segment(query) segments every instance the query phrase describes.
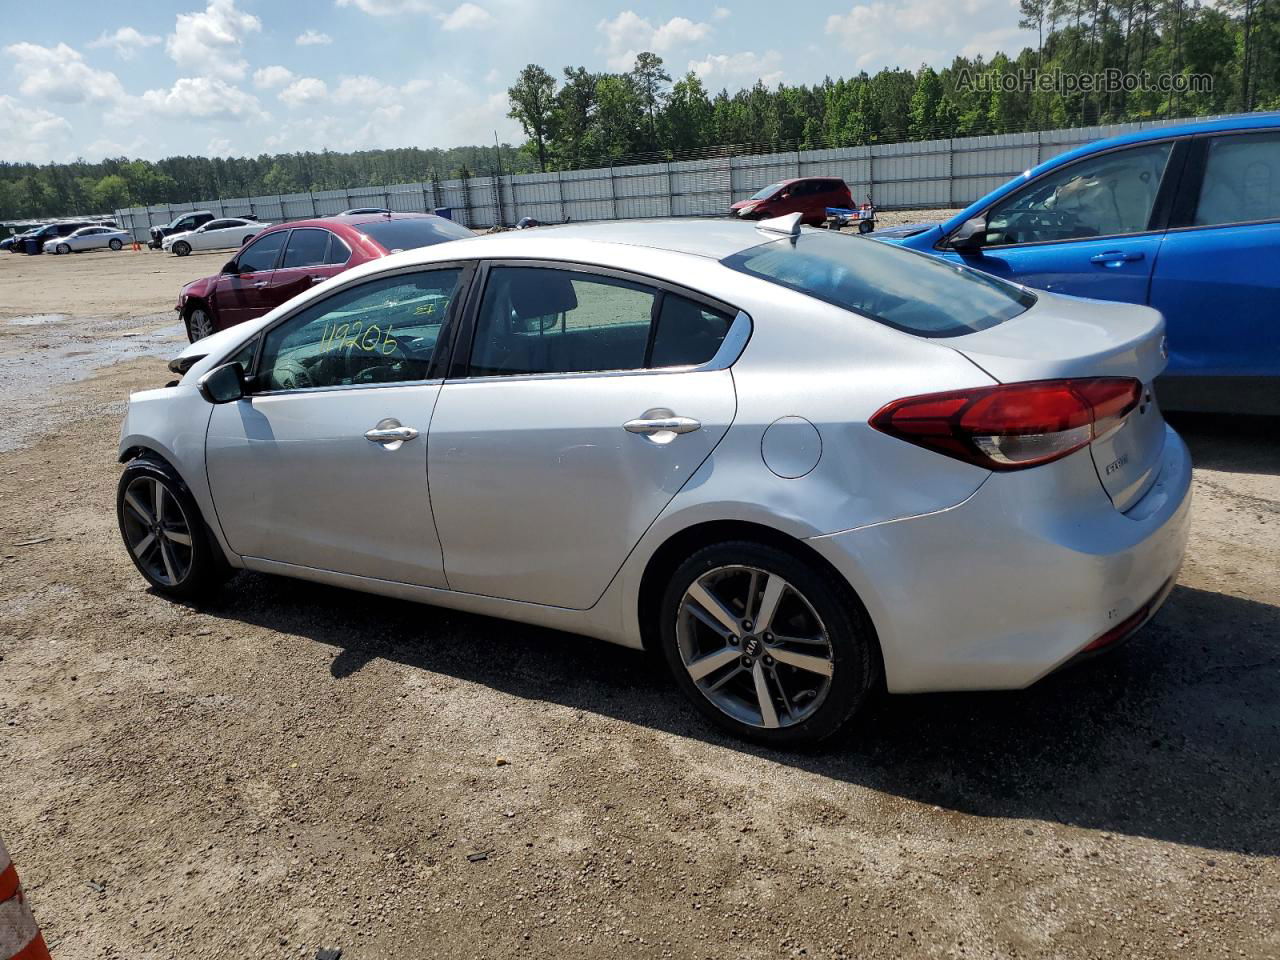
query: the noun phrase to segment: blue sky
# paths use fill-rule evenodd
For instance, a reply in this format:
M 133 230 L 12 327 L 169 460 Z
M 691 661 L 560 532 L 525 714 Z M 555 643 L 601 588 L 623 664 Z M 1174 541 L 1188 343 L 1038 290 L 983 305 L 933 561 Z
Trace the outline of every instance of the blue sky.
M 564 0 L 131 0 L 127 3 L 69 0 L 51 4 L 13 0 L 5 5 L 0 36 L 6 80 L 0 87 L 0 160 L 42 162 L 124 155 L 153 159 L 173 153 L 239 155 L 327 148 L 338 150 L 400 146 L 448 146 L 523 138 L 507 115 L 506 89 L 524 64 L 537 61 L 557 75 L 564 65 L 584 65 L 593 70 L 626 69 L 640 49 L 660 53 L 673 77 L 694 69 L 712 91 L 766 82 L 802 83 L 889 66 L 945 65 L 957 53 L 984 54 L 1034 43 L 1034 36 L 1017 29 L 1017 0 L 846 0 L 836 3 L 709 0 L 574 3 Z

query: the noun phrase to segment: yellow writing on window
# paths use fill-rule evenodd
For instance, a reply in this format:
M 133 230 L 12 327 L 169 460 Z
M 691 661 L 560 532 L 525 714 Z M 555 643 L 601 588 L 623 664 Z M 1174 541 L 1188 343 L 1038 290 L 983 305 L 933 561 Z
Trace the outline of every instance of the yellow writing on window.
M 387 355 L 394 353 L 399 345 L 393 334 L 391 324 L 384 330 L 372 323 L 366 328 L 361 320 L 350 323 L 325 324 L 320 344 L 321 351 L 356 348 L 366 352 Z

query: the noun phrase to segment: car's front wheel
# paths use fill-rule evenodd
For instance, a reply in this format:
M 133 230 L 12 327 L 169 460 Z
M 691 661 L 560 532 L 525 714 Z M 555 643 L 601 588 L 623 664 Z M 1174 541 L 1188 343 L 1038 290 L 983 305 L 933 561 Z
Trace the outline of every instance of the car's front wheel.
M 245 246 L 254 238 L 255 234 L 250 234 L 245 236 L 242 240 L 241 246 Z
M 174 254 L 180 257 L 184 257 L 190 254 L 191 250 L 190 244 L 184 241 L 178 241 L 172 245 L 171 249 Z
M 660 636 L 664 654 L 681 688 L 705 715 L 737 735 L 775 746 L 798 746 L 816 743 L 840 732 L 866 700 L 876 677 L 873 631 L 865 615 L 831 574 L 783 550 L 762 543 L 735 541 L 704 547 L 683 563 L 672 576 L 661 602 Z
M 207 529 L 192 495 L 173 469 L 158 460 L 141 457 L 128 463 L 118 484 L 117 513 L 119 528 L 125 545 L 137 569 L 156 590 L 171 597 L 190 600 L 205 595 L 225 580 L 231 571 Z
M 109 241 L 109 248 L 114 251 L 119 251 L 122 249 L 123 245 L 122 241 L 118 238 L 114 238 Z
M 56 248 L 56 253 L 61 254 L 66 254 L 70 253 L 70 248 L 68 244 L 62 243 L 64 244 L 58 244 Z
M 187 313 L 186 324 L 189 342 L 193 343 L 215 333 L 211 316 L 203 307 L 194 307 Z

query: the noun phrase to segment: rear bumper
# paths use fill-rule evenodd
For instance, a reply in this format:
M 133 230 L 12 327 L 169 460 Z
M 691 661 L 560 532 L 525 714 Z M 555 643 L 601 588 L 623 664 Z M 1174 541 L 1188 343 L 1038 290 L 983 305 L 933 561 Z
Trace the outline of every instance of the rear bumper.
M 1183 440 L 1167 427 L 1161 469 L 1151 489 L 1125 513 L 1116 511 L 1102 487 L 1087 451 L 1024 474 L 995 474 L 965 502 L 943 511 L 807 540 L 843 573 L 864 601 L 879 635 L 890 692 L 1023 688 L 1065 663 L 1119 626 L 1132 634 L 1159 608 L 1181 565 L 1189 527 L 1191 463 Z M 1051 483 L 1038 482 L 1031 473 L 1055 470 Z M 1065 490 L 1072 491 L 1069 499 L 1050 494 Z

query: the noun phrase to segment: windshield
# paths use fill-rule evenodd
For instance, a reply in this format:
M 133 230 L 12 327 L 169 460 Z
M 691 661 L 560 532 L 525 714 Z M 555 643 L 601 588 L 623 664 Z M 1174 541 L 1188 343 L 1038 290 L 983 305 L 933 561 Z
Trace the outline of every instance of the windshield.
M 928 337 L 959 336 L 992 327 L 1024 312 L 1035 302 L 1034 294 L 975 270 L 876 240 L 819 231 L 801 234 L 796 240 L 781 239 L 748 249 L 721 261 L 728 267 L 820 299 L 908 333 Z
M 384 219 L 357 224 L 355 228 L 370 237 L 389 252 L 411 249 L 457 239 L 469 238 L 475 235 L 470 230 L 452 221 L 442 218 L 426 218 Z
M 765 187 L 750 197 L 751 200 L 762 200 L 771 196 L 782 188 L 783 184 L 780 182 Z

